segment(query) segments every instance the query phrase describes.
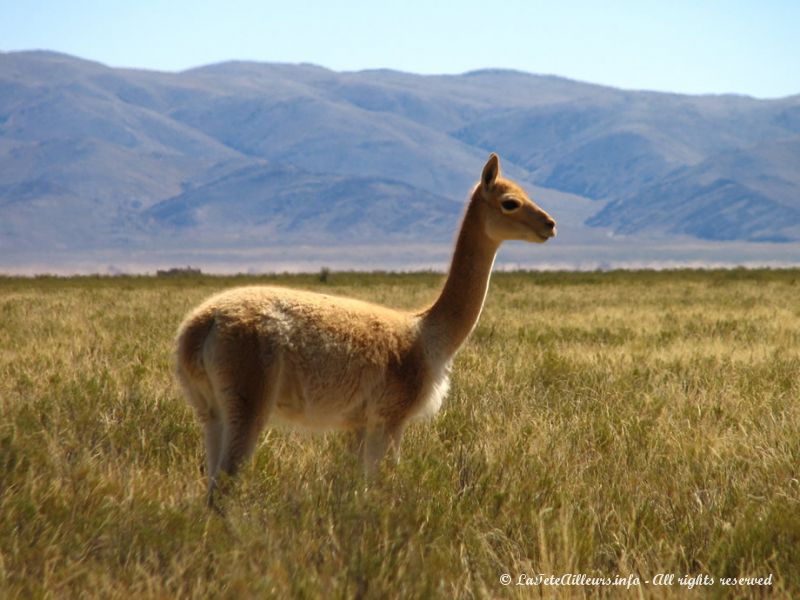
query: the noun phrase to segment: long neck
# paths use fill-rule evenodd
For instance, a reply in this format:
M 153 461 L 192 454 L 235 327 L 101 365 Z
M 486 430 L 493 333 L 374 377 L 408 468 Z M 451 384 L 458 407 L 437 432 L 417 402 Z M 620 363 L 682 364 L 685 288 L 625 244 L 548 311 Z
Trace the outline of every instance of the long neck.
M 422 316 L 423 331 L 437 338 L 437 348 L 448 358 L 454 355 L 472 331 L 478 320 L 483 306 L 498 245 L 487 236 L 482 225 L 480 202 L 473 196 L 461 226 L 447 280 L 439 297 L 431 307 Z

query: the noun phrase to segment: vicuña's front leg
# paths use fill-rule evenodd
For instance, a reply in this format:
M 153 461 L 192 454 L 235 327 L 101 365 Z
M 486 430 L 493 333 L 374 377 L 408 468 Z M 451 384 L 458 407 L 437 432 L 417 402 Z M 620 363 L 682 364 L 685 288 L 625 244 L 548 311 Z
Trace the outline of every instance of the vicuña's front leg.
M 406 425 L 400 425 L 390 430 L 390 438 L 391 438 L 389 450 L 391 454 L 391 458 L 395 465 L 399 464 L 400 458 L 400 449 L 402 436 Z
M 357 456 L 359 461 L 363 463 L 364 455 L 364 448 L 366 433 L 366 428 L 360 428 L 352 431 L 349 446 L 350 450 Z
M 384 428 L 367 429 L 364 437 L 363 460 L 365 472 L 368 479 L 372 479 L 376 475 L 382 460 L 391 442 L 391 438 Z
M 366 475 L 369 479 L 375 476 L 387 451 L 391 448 L 392 457 L 395 463 L 399 462 L 399 452 L 401 439 L 404 427 L 400 426 L 392 427 L 379 427 L 366 430 L 364 437 L 362 456 Z

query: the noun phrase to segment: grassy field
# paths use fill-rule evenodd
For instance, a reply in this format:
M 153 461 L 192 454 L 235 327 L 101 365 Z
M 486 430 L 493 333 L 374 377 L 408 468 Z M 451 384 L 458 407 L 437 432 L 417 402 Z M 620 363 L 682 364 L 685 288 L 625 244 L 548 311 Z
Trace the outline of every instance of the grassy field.
M 739 596 L 800 597 L 800 271 L 737 271 L 720 272 L 496 274 L 479 327 L 455 361 L 450 394 L 436 420 L 412 425 L 404 439 L 403 459 L 368 489 L 342 435 L 313 436 L 270 430 L 227 501 L 224 519 L 205 510 L 201 433 L 172 376 L 173 334 L 185 311 L 213 291 L 244 283 L 269 282 L 355 296 L 399 307 L 419 307 L 433 298 L 443 278 L 436 274 L 332 274 L 325 285 L 312 275 L 262 278 L 152 278 L 0 279 L 0 598 L 430 597 Z M 520 575 L 565 575 L 640 577 L 634 587 L 517 585 Z M 721 586 L 721 577 L 768 577 L 771 586 Z M 678 582 L 683 575 L 713 577 L 716 584 L 688 590 Z M 673 585 L 657 586 L 658 574 L 675 574 Z

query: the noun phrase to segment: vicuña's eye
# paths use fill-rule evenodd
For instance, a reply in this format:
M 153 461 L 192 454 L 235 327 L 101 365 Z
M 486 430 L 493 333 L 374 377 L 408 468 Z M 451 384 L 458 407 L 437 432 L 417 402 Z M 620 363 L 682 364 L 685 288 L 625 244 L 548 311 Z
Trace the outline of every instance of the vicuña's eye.
M 501 206 L 504 212 L 511 212 L 520 208 L 521 202 L 515 199 L 506 199 L 501 201 Z

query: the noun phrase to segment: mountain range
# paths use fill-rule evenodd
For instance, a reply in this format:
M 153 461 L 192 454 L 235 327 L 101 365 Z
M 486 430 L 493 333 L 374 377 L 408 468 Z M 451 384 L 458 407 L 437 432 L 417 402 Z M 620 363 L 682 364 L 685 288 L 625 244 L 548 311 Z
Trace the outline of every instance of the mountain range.
M 502 70 L 481 70 L 458 75 L 424 76 L 386 70 L 336 72 L 315 65 L 230 62 L 173 73 L 120 69 L 49 51 L 0 53 L 0 252 L 7 256 L 1 267 L 30 256 L 67 258 L 71 255 L 161 250 L 165 252 L 266 247 L 450 243 L 466 197 L 490 151 L 498 152 L 506 174 L 520 180 L 543 206 L 558 217 L 567 243 L 627 239 L 643 243 L 650 239 L 773 244 L 779 253 L 800 241 L 800 95 L 769 101 L 740 96 L 692 96 L 616 89 L 554 77 Z

